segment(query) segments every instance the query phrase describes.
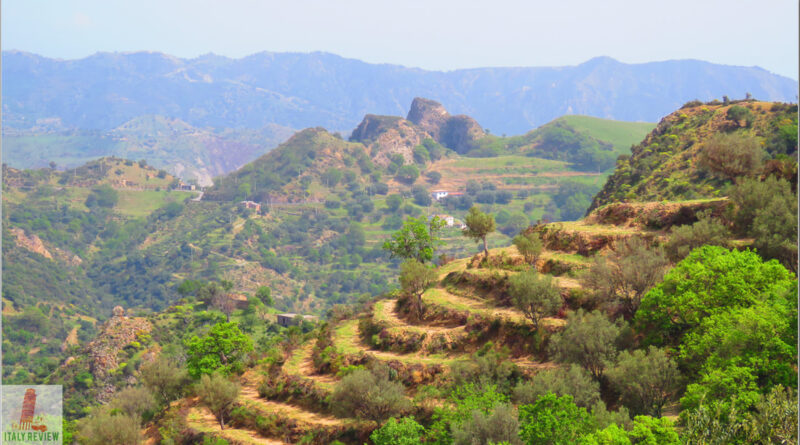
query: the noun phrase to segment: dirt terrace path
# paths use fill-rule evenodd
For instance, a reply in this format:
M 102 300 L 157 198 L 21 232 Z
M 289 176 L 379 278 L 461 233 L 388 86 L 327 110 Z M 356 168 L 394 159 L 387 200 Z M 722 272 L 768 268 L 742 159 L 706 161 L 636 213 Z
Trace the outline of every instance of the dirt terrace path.
M 543 370 L 556 368 L 558 366 L 553 362 L 540 362 L 531 360 L 529 357 L 519 357 L 510 360 L 514 363 L 519 367 L 525 370 L 536 372 Z
M 394 360 L 407 363 L 418 363 L 426 365 L 441 364 L 446 366 L 455 360 L 455 358 L 442 354 L 434 354 L 424 355 L 420 353 L 401 354 L 378 350 L 371 349 L 361 343 L 358 328 L 358 320 L 350 320 L 343 323 L 337 327 L 334 342 L 339 350 L 345 353 L 359 353 L 370 354 L 379 359 L 385 361 L 390 361 Z
M 286 361 L 283 368 L 286 373 L 292 375 L 298 375 L 310 379 L 323 388 L 329 389 L 339 381 L 338 377 L 328 374 L 317 374 L 314 369 L 312 358 L 314 343 L 313 341 L 305 344 L 295 350 L 290 359 Z
M 436 326 L 428 324 L 420 325 L 413 325 L 398 317 L 396 312 L 397 300 L 393 299 L 391 300 L 381 300 L 375 303 L 375 319 L 389 323 L 389 328 L 406 330 L 416 332 L 422 332 L 430 334 L 440 334 L 457 333 L 464 330 L 463 326 L 453 327 L 448 327 Z
M 497 307 L 485 300 L 482 301 L 453 294 L 443 288 L 434 288 L 428 290 L 423 296 L 423 300 L 427 303 L 441 306 L 457 310 L 478 314 L 488 318 L 499 318 L 519 324 L 528 324 L 530 323 L 522 313 L 512 308 Z M 544 325 L 563 325 L 566 321 L 556 318 L 545 318 L 540 322 Z
M 198 431 L 212 434 L 215 436 L 228 440 L 234 443 L 249 444 L 284 445 L 284 441 L 262 437 L 256 431 L 228 427 L 221 429 L 218 421 L 208 408 L 201 406 L 196 406 L 191 408 L 187 414 L 186 420 L 188 426 Z
M 325 426 L 337 426 L 343 424 L 342 419 L 311 412 L 290 404 L 267 400 L 260 397 L 256 388 L 249 386 L 241 388 L 240 396 L 240 400 L 252 405 L 266 413 L 275 413 L 310 425 Z
M 577 279 L 568 277 L 553 277 L 556 285 L 564 289 L 578 289 L 582 287 L 581 283 Z

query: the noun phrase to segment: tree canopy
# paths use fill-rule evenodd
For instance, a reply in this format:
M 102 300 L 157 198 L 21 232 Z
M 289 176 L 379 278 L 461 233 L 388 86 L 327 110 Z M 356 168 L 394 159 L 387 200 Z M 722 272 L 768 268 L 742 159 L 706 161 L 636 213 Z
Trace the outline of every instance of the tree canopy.
M 190 375 L 195 378 L 217 371 L 224 375 L 240 371 L 243 367 L 246 354 L 254 349 L 252 340 L 240 330 L 237 323 L 224 322 L 215 324 L 206 335 L 202 337 L 194 336 L 186 342 L 187 356 L 187 367 Z
M 445 224 L 441 218 L 435 216 L 428 221 L 425 217 L 414 218 L 410 217 L 403 223 L 403 227 L 400 230 L 393 234 L 391 239 L 384 242 L 383 249 L 389 251 L 393 258 L 413 259 L 421 263 L 432 260 L 436 248 L 442 244 L 439 236 L 441 230 Z
M 463 235 L 478 242 L 482 241 L 484 249 L 485 257 L 488 259 L 489 254 L 487 240 L 488 235 L 495 230 L 495 222 L 494 217 L 490 214 L 482 212 L 479 207 L 473 205 L 469 210 L 465 218 L 466 227 L 463 231 Z
M 666 341 L 678 342 L 685 333 L 698 327 L 702 319 L 739 307 L 748 307 L 760 301 L 773 301 L 782 298 L 797 287 L 795 276 L 775 260 L 764 261 L 753 251 L 728 250 L 718 246 L 704 246 L 693 251 L 664 276 L 663 281 L 646 294 L 636 315 L 636 321 L 641 326 L 640 330 L 647 333 L 651 342 L 657 344 Z

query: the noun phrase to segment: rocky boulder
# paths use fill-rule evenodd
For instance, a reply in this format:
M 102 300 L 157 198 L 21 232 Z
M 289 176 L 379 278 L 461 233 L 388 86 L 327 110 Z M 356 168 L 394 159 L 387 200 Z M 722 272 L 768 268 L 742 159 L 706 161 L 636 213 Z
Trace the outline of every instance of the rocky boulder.
M 475 141 L 485 136 L 485 132 L 477 122 L 471 117 L 463 115 L 449 117 L 441 131 L 440 137 L 437 142 L 462 154 L 475 147 Z
M 422 130 L 429 134 L 433 139 L 439 141 L 441 130 L 445 125 L 450 116 L 444 106 L 433 100 L 417 97 L 413 101 L 406 119 L 415 124 Z
M 351 134 L 350 142 L 360 142 L 368 146 L 378 138 L 381 134 L 398 125 L 402 118 L 394 116 L 386 116 L 367 114 L 362 121 Z
M 428 135 L 409 121 L 399 117 L 367 115 L 351 135 L 350 141 L 360 142 L 367 146 L 371 157 L 374 162 L 385 167 L 391 162 L 390 157 L 394 154 L 400 154 L 404 159 L 405 164 L 413 164 L 413 148 L 421 144 Z

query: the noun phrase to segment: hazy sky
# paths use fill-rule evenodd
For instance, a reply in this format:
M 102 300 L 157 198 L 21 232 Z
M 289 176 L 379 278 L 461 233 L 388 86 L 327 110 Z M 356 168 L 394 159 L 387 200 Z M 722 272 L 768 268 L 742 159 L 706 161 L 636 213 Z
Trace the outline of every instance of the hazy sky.
M 240 0 L 2 0 L 2 48 L 18 49 L 58 58 L 81 58 L 99 51 L 153 50 L 187 58 L 211 52 L 237 58 L 261 51 L 325 51 L 374 63 L 390 63 L 439 70 L 486 66 L 551 66 L 574 65 L 603 54 L 628 63 L 691 58 L 732 65 L 756 66 L 798 79 L 798 2 L 794 0 L 562 0 L 556 1 L 512 0 L 294 0 L 272 1 Z

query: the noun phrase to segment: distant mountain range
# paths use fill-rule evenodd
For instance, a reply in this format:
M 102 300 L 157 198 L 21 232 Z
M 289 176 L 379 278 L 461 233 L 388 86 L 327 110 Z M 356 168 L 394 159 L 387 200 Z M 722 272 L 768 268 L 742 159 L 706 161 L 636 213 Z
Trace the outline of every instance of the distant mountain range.
M 115 128 L 108 130 L 66 129 L 56 120 L 41 121 L 34 128 L 20 129 L 9 127 L 3 129 L 3 162 L 14 167 L 33 168 L 46 166 L 54 161 L 59 169 L 76 167 L 94 159 L 111 156 L 137 160 L 144 159 L 153 166 L 165 169 L 185 179 L 195 179 L 202 185 L 210 185 L 214 177 L 236 169 L 267 152 L 294 134 L 292 129 L 273 124 L 257 129 L 218 129 L 214 131 L 192 126 L 179 119 L 155 115 L 144 115 L 132 119 Z
M 181 120 L 196 127 L 261 129 L 271 124 L 296 129 L 320 125 L 334 131 L 351 132 L 366 113 L 405 115 L 407 103 L 419 95 L 440 102 L 455 114 L 468 114 L 493 133 L 521 134 L 564 114 L 580 114 L 616 120 L 655 122 L 692 99 L 743 98 L 747 92 L 759 100 L 796 102 L 797 82 L 756 67 L 725 66 L 696 60 L 680 60 L 627 65 L 607 57 L 597 57 L 577 66 L 559 67 L 482 68 L 441 72 L 384 64 L 371 64 L 326 53 L 259 53 L 236 60 L 211 54 L 188 60 L 153 52 L 121 53 L 100 53 L 78 60 L 58 60 L 18 51 L 4 51 L 2 68 L 3 84 L 3 118 L 5 127 L 30 128 L 52 121 L 63 127 L 108 131 L 142 115 L 159 115 Z

